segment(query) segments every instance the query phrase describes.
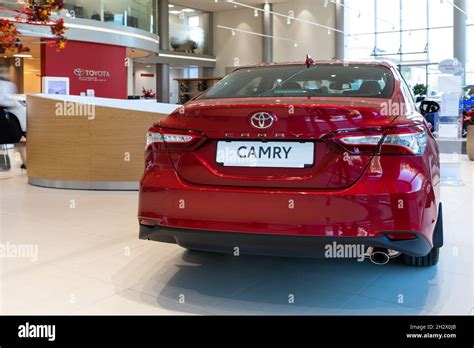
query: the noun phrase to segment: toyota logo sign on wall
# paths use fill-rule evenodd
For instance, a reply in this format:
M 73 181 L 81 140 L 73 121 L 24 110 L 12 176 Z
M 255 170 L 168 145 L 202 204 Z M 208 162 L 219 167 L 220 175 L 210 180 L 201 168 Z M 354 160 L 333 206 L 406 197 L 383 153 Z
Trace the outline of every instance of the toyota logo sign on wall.
M 75 69 L 74 72 L 74 74 L 79 77 L 81 77 L 85 75 L 85 70 L 83 69 L 77 68 L 79 69 Z
M 271 127 L 272 127 L 276 120 L 276 117 L 269 113 L 265 112 L 260 112 L 255 114 L 250 118 L 250 122 L 252 126 L 258 129 L 267 129 Z

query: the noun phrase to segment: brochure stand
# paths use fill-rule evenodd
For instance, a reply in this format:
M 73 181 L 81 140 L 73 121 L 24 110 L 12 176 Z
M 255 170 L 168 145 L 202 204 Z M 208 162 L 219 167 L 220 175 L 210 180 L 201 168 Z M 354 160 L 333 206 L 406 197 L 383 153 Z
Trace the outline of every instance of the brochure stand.
M 448 75 L 440 75 L 438 82 L 438 88 L 441 95 L 441 108 L 439 114 L 439 126 L 437 134 L 441 149 L 441 180 L 444 185 L 457 186 L 465 186 L 461 178 L 462 144 L 462 79 L 460 76 Z

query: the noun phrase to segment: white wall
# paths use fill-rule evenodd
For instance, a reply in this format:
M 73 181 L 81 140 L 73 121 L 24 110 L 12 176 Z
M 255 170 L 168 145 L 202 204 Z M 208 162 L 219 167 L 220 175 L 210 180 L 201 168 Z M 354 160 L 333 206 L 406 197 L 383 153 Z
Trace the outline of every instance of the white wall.
M 170 70 L 170 103 L 173 104 L 178 104 L 179 100 L 179 85 L 177 81 L 174 79 L 180 78 L 184 78 L 185 76 L 185 71 L 184 69 L 176 68 L 172 67 Z
M 321 60 L 332 59 L 335 57 L 335 48 L 336 36 L 334 32 L 328 35 L 329 30 L 293 20 L 291 24 L 287 24 L 287 19 L 279 16 L 274 16 L 274 36 L 295 39 L 298 43 L 298 47 L 294 47 L 294 43 L 278 40 L 274 40 L 274 62 L 297 61 L 303 61 L 308 53 L 315 59 Z M 325 0 L 292 0 L 285 3 L 273 4 L 273 11 L 288 15 L 290 10 L 294 11 L 294 17 L 325 25 L 332 28 L 335 28 L 335 5 L 330 3 L 327 7 L 323 6 Z
M 225 67 L 233 67 L 237 61 L 242 65 L 257 64 L 262 62 L 262 38 L 258 36 L 241 33 L 237 32 L 235 36 L 232 36 L 232 32 L 228 30 L 217 28 L 216 25 L 220 25 L 255 32 L 262 33 L 262 20 L 261 16 L 255 17 L 253 11 L 249 9 L 235 9 L 235 10 L 215 12 L 214 17 L 214 54 L 217 59 L 215 74 L 217 76 L 225 76 Z
M 24 69 L 23 92 L 24 94 L 35 93 L 41 93 L 41 63 L 40 59 L 23 59 L 24 65 Z
M 152 64 L 150 68 L 148 68 L 144 65 L 135 64 L 135 80 L 134 78 L 135 83 L 134 94 L 140 96 L 144 95 L 142 94 L 143 88 L 153 90 L 156 94 L 156 66 Z M 153 74 L 155 77 L 142 77 L 141 74 Z
M 255 32 L 262 33 L 262 12 L 255 18 L 253 9 L 236 9 L 226 11 L 214 12 L 214 50 L 217 60 L 215 76 L 224 76 L 225 68 L 234 66 L 234 59 L 237 58 L 241 65 L 257 64 L 262 62 L 262 37 L 238 32 L 233 37 L 231 31 L 217 28 L 216 24 Z M 303 61 L 308 53 L 317 59 L 332 59 L 335 55 L 335 34 L 328 35 L 328 30 L 308 24 L 294 21 L 289 26 L 285 17 L 274 16 L 274 36 L 297 40 L 299 46 L 294 48 L 294 43 L 280 40 L 274 40 L 274 62 L 285 62 L 294 60 Z M 285 3 L 273 4 L 273 11 L 288 15 L 290 10 L 294 11 L 295 17 L 326 25 L 330 27 L 335 27 L 335 5 L 330 3 L 326 9 L 323 5 L 325 0 L 292 0 Z

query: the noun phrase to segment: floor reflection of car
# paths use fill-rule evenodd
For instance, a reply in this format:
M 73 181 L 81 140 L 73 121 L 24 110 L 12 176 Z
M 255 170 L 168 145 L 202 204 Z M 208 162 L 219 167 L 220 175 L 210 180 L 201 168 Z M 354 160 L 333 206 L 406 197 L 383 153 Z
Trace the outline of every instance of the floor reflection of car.
M 400 255 L 405 263 L 416 266 L 433 266 L 439 261 L 439 249 L 443 244 L 442 213 L 440 199 L 439 149 L 426 121 L 417 111 L 409 89 L 395 66 L 390 63 L 329 62 L 311 64 L 297 63 L 264 65 L 240 68 L 209 90 L 152 127 L 147 136 L 146 168 L 141 184 L 139 205 L 140 237 L 144 239 L 177 244 L 189 249 L 233 253 L 309 257 L 319 255 L 321 250 L 341 246 L 362 246 L 375 263 L 385 264 L 392 256 Z

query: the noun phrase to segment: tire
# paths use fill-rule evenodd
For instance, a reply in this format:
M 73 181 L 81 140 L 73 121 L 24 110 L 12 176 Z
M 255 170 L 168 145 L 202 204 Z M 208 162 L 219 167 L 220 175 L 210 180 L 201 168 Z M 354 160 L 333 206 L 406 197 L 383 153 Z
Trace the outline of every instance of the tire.
M 428 255 L 422 257 L 418 257 L 401 254 L 402 262 L 407 265 L 419 267 L 431 267 L 436 265 L 439 261 L 439 255 L 440 247 L 442 247 L 444 242 L 443 237 L 443 218 L 442 205 L 440 204 L 437 223 L 436 224 L 433 236 L 433 242 L 434 246 Z
M 407 265 L 418 267 L 431 267 L 436 265 L 439 261 L 439 252 L 440 248 L 436 247 L 434 247 L 430 252 L 428 255 L 421 257 L 417 257 L 405 255 L 402 255 L 402 262 Z

